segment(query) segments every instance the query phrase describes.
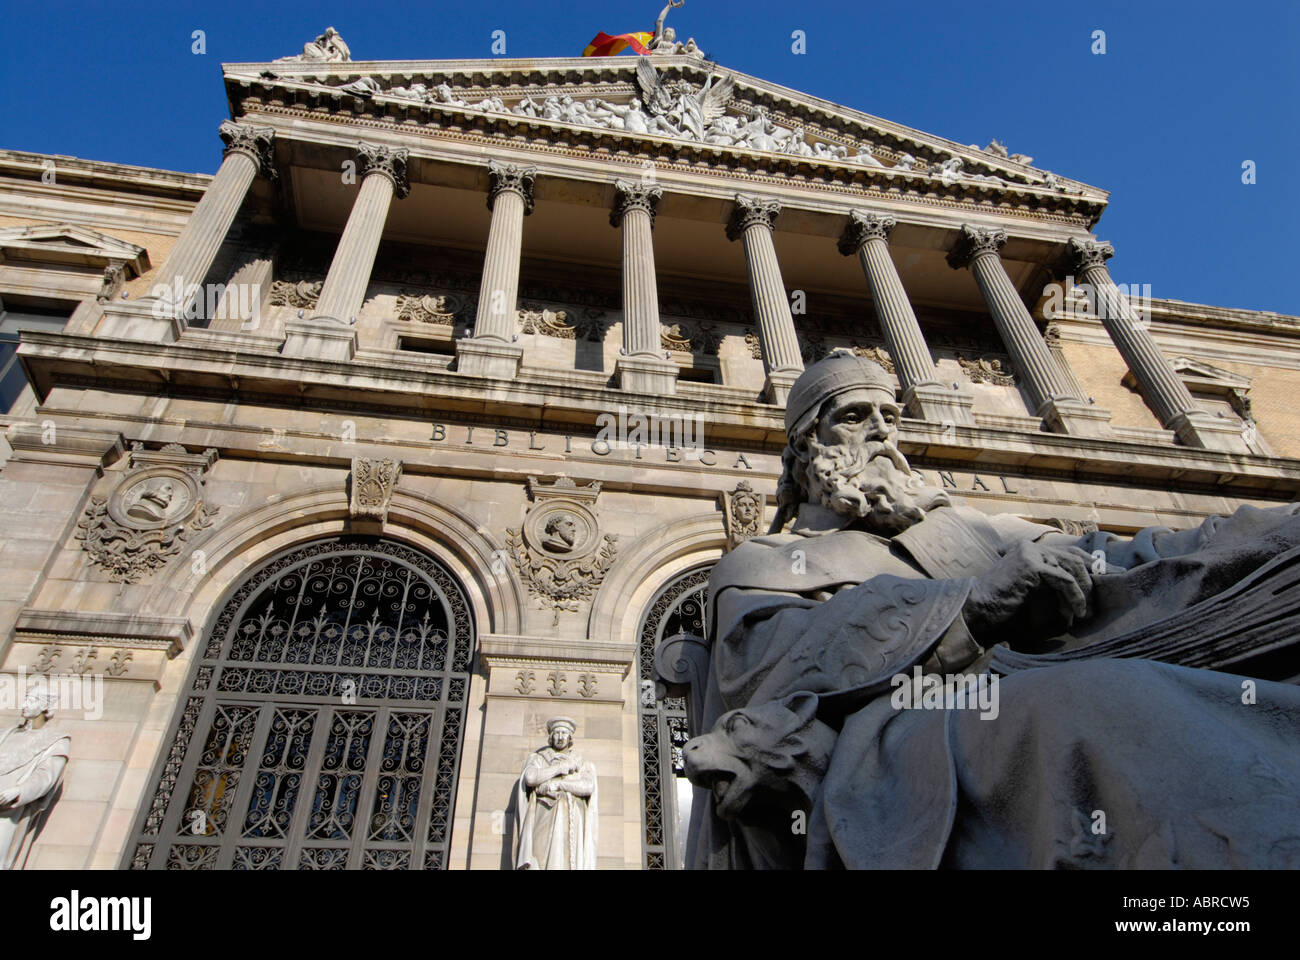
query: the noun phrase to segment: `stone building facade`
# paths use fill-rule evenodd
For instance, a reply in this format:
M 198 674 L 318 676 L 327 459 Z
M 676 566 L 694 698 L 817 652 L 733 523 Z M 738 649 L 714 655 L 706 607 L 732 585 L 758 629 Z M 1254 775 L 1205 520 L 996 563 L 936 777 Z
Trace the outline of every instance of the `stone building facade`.
M 678 53 L 647 58 L 361 62 L 311 49 L 301 58 L 223 67 L 231 117 L 218 128 L 224 155 L 214 177 L 7 151 L 0 154 L 0 516 L 0 676 L 103 678 L 99 710 L 63 710 L 73 755 L 28 867 L 117 868 L 509 868 L 515 779 L 557 713 L 577 720 L 577 747 L 599 772 L 599 867 L 675 868 L 687 803 L 676 755 L 689 730 L 688 704 L 656 671 L 656 648 L 702 641 L 704 590 L 712 562 L 771 521 L 783 440 L 782 401 L 804 364 L 839 346 L 879 358 L 896 378 L 906 413 L 900 443 L 915 467 L 974 506 L 1076 529 L 1184 528 L 1240 505 L 1291 502 L 1300 487 L 1300 429 L 1289 408 L 1300 387 L 1300 318 L 1133 296 L 1111 280 L 1111 247 L 1093 235 L 1108 195 L 1001 149 L 964 146 Z M 1297 666 L 1259 662 L 1242 671 L 1289 677 Z M 1141 266 L 1119 257 L 1124 279 L 1141 281 Z

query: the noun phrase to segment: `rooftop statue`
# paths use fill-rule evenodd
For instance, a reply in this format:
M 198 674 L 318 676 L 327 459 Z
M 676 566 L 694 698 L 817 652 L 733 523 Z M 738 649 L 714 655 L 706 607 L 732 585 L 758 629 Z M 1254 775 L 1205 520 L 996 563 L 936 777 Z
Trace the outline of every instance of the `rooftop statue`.
M 336 62 L 347 62 L 351 60 L 350 50 L 337 31 L 331 25 L 324 33 L 305 45 L 302 54 L 280 58 L 276 62 L 293 61 Z
M 900 414 L 891 380 L 877 363 L 840 351 L 806 369 L 790 392 L 777 517 L 768 536 L 750 538 L 720 560 L 710 575 L 708 679 L 691 696 L 695 737 L 684 748 L 685 771 L 696 785 L 687 861 L 696 868 L 1300 867 L 1300 686 L 1198 668 L 1292 643 L 1300 622 L 1300 504 L 1264 509 L 1248 506 L 1184 532 L 1151 527 L 1126 538 L 1102 531 L 1078 537 L 1010 515 L 988 515 L 958 504 L 912 469 L 896 444 Z
M 700 52 L 694 38 L 690 38 L 686 43 L 676 41 L 676 34 L 674 28 L 665 26 L 665 20 L 670 9 L 684 6 L 685 0 L 669 0 L 668 4 L 662 9 L 656 21 L 654 35 L 646 45 L 654 54 L 696 54 Z

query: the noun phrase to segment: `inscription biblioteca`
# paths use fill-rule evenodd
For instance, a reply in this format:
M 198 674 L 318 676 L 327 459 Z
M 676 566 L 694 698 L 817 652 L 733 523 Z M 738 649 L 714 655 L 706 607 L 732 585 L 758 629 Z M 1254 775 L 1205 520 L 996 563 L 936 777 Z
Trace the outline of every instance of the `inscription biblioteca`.
M 457 425 L 433 422 L 431 442 L 497 448 L 503 450 L 561 453 L 572 456 L 589 452 L 598 457 L 622 460 L 682 464 L 697 462 L 705 467 L 728 466 L 734 470 L 751 471 L 755 469 L 750 457 L 762 462 L 763 455 L 753 454 L 720 452 L 704 447 L 677 447 L 646 443 L 609 441 L 598 437 L 594 439 L 573 435 L 542 434 L 537 430 L 515 431 L 497 427 Z M 926 478 L 942 488 L 1015 494 L 1020 492 L 1013 484 L 1015 479 L 1000 475 L 984 477 L 970 473 L 968 486 L 961 485 L 968 475 L 942 470 L 922 470 Z M 779 472 L 779 458 L 771 456 L 774 474 Z

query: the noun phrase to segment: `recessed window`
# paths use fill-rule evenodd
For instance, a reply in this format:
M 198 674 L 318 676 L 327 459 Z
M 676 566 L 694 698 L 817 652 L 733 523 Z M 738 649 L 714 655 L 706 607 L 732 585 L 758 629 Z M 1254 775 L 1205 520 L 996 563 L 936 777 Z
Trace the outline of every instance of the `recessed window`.
M 718 382 L 716 370 L 708 367 L 679 367 L 678 378 L 681 381 L 713 384 Z
M 403 351 L 419 353 L 443 357 L 449 359 L 455 356 L 455 341 L 431 340 L 420 339 L 405 337 L 399 337 L 399 349 Z

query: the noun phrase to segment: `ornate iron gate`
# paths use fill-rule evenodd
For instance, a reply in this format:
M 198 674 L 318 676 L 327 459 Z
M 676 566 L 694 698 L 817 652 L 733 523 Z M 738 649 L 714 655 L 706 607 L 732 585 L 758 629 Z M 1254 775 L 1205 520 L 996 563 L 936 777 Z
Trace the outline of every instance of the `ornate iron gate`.
M 222 608 L 205 637 L 177 711 L 148 806 L 142 812 L 127 857 L 132 869 L 437 869 L 446 867 L 475 634 L 470 609 L 459 584 L 433 559 L 404 545 L 372 538 L 340 537 L 300 546 L 278 557 L 242 583 Z
M 683 696 L 661 697 L 656 694 L 655 651 L 663 638 L 685 633 L 704 638 L 706 629 L 705 609 L 710 565 L 689 570 L 665 586 L 648 609 L 639 632 L 638 666 L 643 812 L 643 861 L 646 869 L 676 869 L 682 867 L 681 852 L 685 839 L 679 800 L 679 781 L 683 783 L 682 748 L 688 738 L 687 705 Z

